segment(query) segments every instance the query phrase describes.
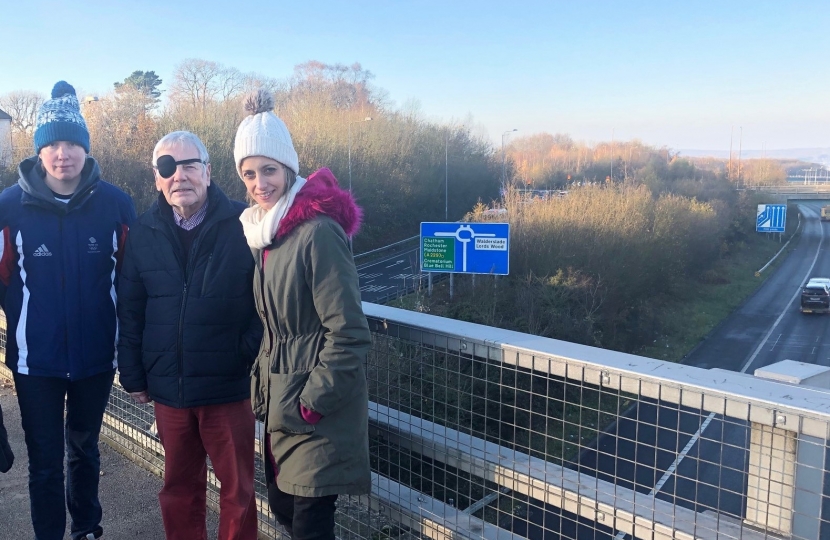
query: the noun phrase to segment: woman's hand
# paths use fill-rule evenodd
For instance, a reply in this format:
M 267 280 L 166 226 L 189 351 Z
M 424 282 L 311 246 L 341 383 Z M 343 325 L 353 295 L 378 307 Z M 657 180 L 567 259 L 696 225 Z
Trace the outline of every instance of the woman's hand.
M 322 415 L 317 412 L 307 408 L 304 405 L 300 404 L 300 412 L 303 419 L 309 424 L 314 425 L 318 423 L 322 419 Z

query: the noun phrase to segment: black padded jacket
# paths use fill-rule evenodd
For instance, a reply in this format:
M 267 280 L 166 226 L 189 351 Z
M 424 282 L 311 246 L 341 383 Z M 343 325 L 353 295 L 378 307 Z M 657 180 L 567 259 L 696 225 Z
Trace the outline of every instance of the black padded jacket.
M 182 408 L 236 402 L 250 397 L 249 371 L 261 341 L 262 327 L 255 309 L 252 284 L 255 264 L 238 218 L 245 205 L 229 199 L 214 183 L 208 187 L 208 208 L 186 259 L 171 208 L 162 196 L 137 221 L 129 232 L 119 286 L 118 304 L 119 326 L 118 360 L 120 384 L 129 392 L 148 391 L 152 399 L 167 406 Z

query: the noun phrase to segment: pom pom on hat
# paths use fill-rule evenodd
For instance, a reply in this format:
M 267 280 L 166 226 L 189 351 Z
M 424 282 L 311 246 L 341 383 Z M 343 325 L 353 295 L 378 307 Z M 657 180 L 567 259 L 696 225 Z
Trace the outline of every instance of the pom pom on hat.
M 46 100 L 39 109 L 36 118 L 36 127 L 34 137 L 34 144 L 35 152 L 39 153 L 42 148 L 56 141 L 68 141 L 82 146 L 88 154 L 90 149 L 90 139 L 86 123 L 80 112 L 80 107 L 74 87 L 65 81 L 59 81 L 54 86 L 51 93 L 52 99 Z
M 53 99 L 62 97 L 66 95 L 72 95 L 77 96 L 74 87 L 65 81 L 58 81 L 54 86 L 51 93 L 51 98 Z
M 246 97 L 244 104 L 244 110 L 249 115 L 253 115 L 273 111 L 275 105 L 273 97 L 270 92 L 263 89 L 260 89 L 255 92 L 253 92 Z
M 242 120 L 236 135 L 234 147 L 234 155 L 237 171 L 241 175 L 241 163 L 245 158 L 253 156 L 261 156 L 273 159 L 285 165 L 298 175 L 299 171 L 298 157 L 287 128 L 282 120 L 273 113 L 274 99 L 270 92 L 264 89 L 260 89 L 247 96 L 243 103 L 245 112 L 249 115 Z

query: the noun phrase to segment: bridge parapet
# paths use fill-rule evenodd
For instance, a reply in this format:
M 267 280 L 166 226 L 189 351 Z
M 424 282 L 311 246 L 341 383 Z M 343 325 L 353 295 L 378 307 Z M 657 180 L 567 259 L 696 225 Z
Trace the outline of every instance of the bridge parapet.
M 821 510 L 807 512 L 792 503 L 793 485 L 813 490 L 813 502 L 827 497 L 823 483 L 802 481 L 828 475 L 827 461 L 814 459 L 817 452 L 823 456 L 830 433 L 830 393 L 721 370 L 708 370 L 371 304 L 363 304 L 374 336 L 366 370 L 370 389 L 370 443 L 373 471 L 373 494 L 363 498 L 342 498 L 338 503 L 338 537 L 343 538 L 544 538 L 626 538 L 790 538 L 793 522 L 811 520 L 822 539 L 830 531 Z M 152 430 L 152 408 L 134 405 L 118 387 L 111 398 L 104 430 L 110 442 L 157 474 L 163 467 L 163 452 Z M 264 537 L 280 538 L 280 530 L 268 514 L 263 485 L 259 484 L 260 529 Z M 798 447 L 783 460 L 780 448 L 793 440 L 814 457 L 807 459 Z M 764 500 L 748 490 L 766 488 Z M 778 437 L 757 437 L 766 430 Z M 217 484 L 211 477 L 215 505 Z
M 799 185 L 801 184 L 770 186 L 751 186 L 738 189 L 738 191 L 743 191 L 754 192 L 767 195 L 771 197 L 771 202 L 785 202 L 789 200 L 830 200 L 830 183 L 819 183 L 821 184 Z

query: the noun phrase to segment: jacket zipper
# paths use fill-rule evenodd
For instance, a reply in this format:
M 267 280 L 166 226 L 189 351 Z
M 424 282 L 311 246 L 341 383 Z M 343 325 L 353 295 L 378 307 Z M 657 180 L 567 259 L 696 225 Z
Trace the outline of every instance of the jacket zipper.
M 67 353 L 67 370 L 66 377 L 71 380 L 71 353 L 68 341 L 68 325 L 64 324 L 64 343 Z M 66 270 L 64 257 L 62 255 L 61 270 L 61 285 L 62 295 L 66 298 Z M 63 239 L 64 220 L 63 215 L 59 215 L 59 238 Z M 64 312 L 64 316 L 66 316 L 66 312 Z
M 177 337 L 178 388 L 179 392 L 179 404 L 182 408 L 184 404 L 183 386 L 184 384 L 183 347 L 183 325 L 186 305 L 188 296 L 187 292 L 194 262 L 202 237 L 203 239 L 214 222 L 203 222 L 203 230 L 194 240 L 188 255 L 188 261 L 184 269 L 184 277 L 183 294 L 179 319 Z M 173 230 L 172 233 L 174 240 L 180 248 L 184 248 L 178 236 L 177 231 Z
M 179 321 L 179 327 L 177 343 L 178 377 L 179 405 L 184 406 L 183 389 L 183 324 L 185 311 L 185 307 L 187 302 L 187 291 L 188 287 L 187 280 L 187 276 L 185 276 L 185 281 L 183 287 L 183 293 Z
M 100 175 L 97 175 L 97 179 L 86 185 L 86 187 L 81 191 L 72 195 L 76 198 L 76 204 L 70 206 L 71 202 L 55 204 L 51 199 L 47 200 L 41 199 L 30 193 L 23 187 L 24 193 L 21 200 L 22 205 L 29 205 L 52 211 L 58 208 L 59 230 L 59 239 L 63 240 L 64 217 L 71 211 L 84 205 L 94 191 L 98 181 L 100 181 Z M 67 370 L 66 377 L 71 380 L 71 361 L 69 352 L 68 331 L 68 326 L 65 325 L 64 334 L 64 343 L 67 353 Z M 66 273 L 65 262 L 62 256 L 61 265 L 61 274 L 60 279 L 62 292 L 65 297 L 66 293 Z M 91 172 L 81 179 L 81 184 L 92 176 Z M 66 310 L 63 315 L 66 317 Z M 84 168 L 86 171 L 86 162 Z

